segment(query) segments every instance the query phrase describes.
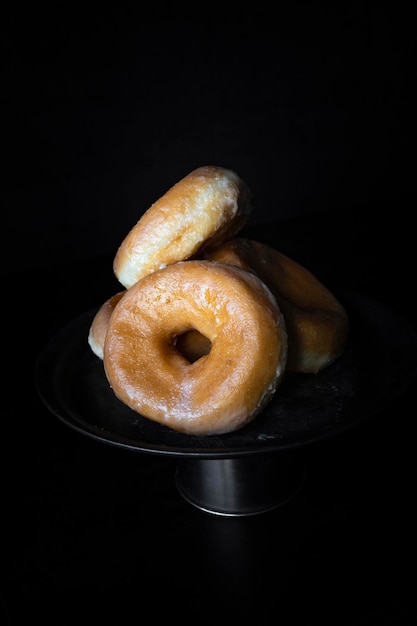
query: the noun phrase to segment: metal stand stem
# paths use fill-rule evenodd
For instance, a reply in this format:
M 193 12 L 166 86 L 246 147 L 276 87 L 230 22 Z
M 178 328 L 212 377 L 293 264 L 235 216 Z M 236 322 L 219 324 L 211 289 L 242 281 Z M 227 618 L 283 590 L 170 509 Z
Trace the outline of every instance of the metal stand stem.
M 286 454 L 268 453 L 229 458 L 201 459 L 184 459 L 178 463 L 176 475 L 176 485 L 179 492 L 189 503 L 206 512 L 224 516 L 243 516 L 259 514 L 279 507 L 298 493 L 304 481 L 304 470 Z

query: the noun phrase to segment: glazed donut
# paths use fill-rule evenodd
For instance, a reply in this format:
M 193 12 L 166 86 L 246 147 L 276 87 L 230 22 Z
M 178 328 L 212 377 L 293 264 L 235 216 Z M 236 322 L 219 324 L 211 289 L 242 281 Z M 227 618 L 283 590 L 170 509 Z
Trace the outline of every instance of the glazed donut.
M 173 264 L 149 274 L 133 285 L 115 307 L 110 319 L 104 346 L 104 368 L 109 384 L 118 399 L 144 417 L 186 434 L 201 435 L 223 434 L 239 429 L 255 418 L 273 396 L 286 370 L 287 338 L 284 320 L 272 293 L 257 276 L 240 268 L 205 260 L 189 260 Z M 191 363 L 177 348 L 178 337 L 193 329 L 208 339 L 212 347 L 208 354 Z
M 272 247 L 257 241 L 235 237 L 206 252 L 204 258 L 225 263 L 255 272 L 268 286 L 276 298 L 286 323 L 288 338 L 287 370 L 302 373 L 317 373 L 335 361 L 343 352 L 348 338 L 349 322 L 347 312 L 338 300 L 309 270 Z
M 121 243 L 113 261 L 113 270 L 116 277 L 123 286 L 129 288 L 145 275 L 173 263 L 191 258 L 197 251 L 207 246 L 214 246 L 227 238 L 235 235 L 247 222 L 251 209 L 251 196 L 249 188 L 235 172 L 218 166 L 202 166 L 187 175 L 173 186 L 146 211 Z
M 103 303 L 95 315 L 89 328 L 88 339 L 88 343 L 93 353 L 101 359 L 103 359 L 103 353 L 105 337 L 107 333 L 109 320 L 115 306 L 124 294 L 126 291 L 122 291 L 115 294 Z

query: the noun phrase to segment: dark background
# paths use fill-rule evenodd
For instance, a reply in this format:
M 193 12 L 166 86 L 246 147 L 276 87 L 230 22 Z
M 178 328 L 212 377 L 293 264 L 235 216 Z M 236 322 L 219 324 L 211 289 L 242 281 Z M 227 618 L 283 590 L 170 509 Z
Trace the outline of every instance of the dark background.
M 2 92 L 5 162 L 3 192 L 14 252 L 1 267 L 6 272 L 112 253 L 141 214 L 173 184 L 199 165 L 216 164 L 235 169 L 248 183 L 254 195 L 253 224 L 327 210 L 345 214 L 372 208 L 377 216 L 408 216 L 414 196 L 411 131 L 415 41 L 414 21 L 402 5 L 360 2 L 323 4 L 297 2 L 280 5 L 270 14 L 261 9 L 207 8 L 201 12 L 154 5 L 144 13 L 132 3 L 89 3 L 81 9 L 59 3 L 29 5 L 24 11 L 10 7 L 1 22 L 4 68 Z M 344 233 L 329 231 L 329 237 L 340 238 Z
M 173 486 L 174 459 L 135 454 L 100 444 L 72 431 L 49 413 L 37 394 L 34 378 L 37 356 L 54 333 L 81 313 L 100 304 L 121 287 L 112 275 L 112 259 L 122 239 L 145 210 L 173 184 L 199 165 L 214 164 L 234 169 L 251 187 L 254 208 L 245 233 L 273 245 L 311 268 L 330 288 L 347 287 L 369 296 L 399 315 L 399 324 L 410 331 L 410 351 L 414 348 L 416 313 L 414 298 L 415 198 L 414 138 L 415 22 L 402 4 L 297 2 L 279 5 L 270 13 L 259 7 L 194 6 L 185 10 L 172 4 L 142 8 L 133 3 L 35 4 L 3 8 L 0 27 L 2 52 L 2 201 L 6 222 L 2 260 L 4 340 L 5 351 L 2 491 L 4 520 L 1 605 L 6 625 L 27 624 L 27 615 L 56 625 L 112 615 L 116 623 L 126 623 L 133 610 L 136 620 L 160 617 L 204 622 L 245 617 L 276 624 L 410 624 L 416 622 L 415 530 L 416 463 L 412 384 L 365 426 L 305 451 L 308 472 L 303 491 L 290 504 L 270 513 L 249 518 L 226 519 L 204 514 L 184 502 Z

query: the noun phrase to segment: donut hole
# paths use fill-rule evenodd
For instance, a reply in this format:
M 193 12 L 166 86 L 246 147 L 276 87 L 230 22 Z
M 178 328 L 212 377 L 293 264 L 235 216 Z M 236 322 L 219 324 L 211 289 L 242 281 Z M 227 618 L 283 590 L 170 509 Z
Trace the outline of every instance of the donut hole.
M 211 342 L 208 337 L 207 337 L 196 329 L 191 329 L 175 337 L 175 347 L 180 354 L 191 363 L 193 363 L 202 357 L 208 355 L 211 349 Z

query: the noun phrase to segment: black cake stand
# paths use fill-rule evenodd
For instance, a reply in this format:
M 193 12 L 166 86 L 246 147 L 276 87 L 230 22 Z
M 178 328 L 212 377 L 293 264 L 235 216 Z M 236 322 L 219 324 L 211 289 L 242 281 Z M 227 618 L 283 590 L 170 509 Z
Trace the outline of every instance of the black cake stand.
M 38 357 L 35 374 L 38 392 L 46 406 L 58 419 L 82 434 L 107 444 L 144 453 L 167 455 L 178 459 L 175 478 L 178 491 L 185 500 L 203 511 L 222 516 L 241 516 L 258 514 L 278 507 L 296 494 L 302 485 L 304 472 L 296 454 L 300 448 L 339 434 L 378 414 L 405 390 L 417 373 L 417 336 L 406 320 L 388 307 L 362 294 L 345 290 L 337 295 L 348 311 L 351 323 L 350 336 L 345 352 L 337 361 L 317 375 L 286 373 L 279 389 L 268 406 L 254 421 L 238 431 L 224 435 L 199 437 L 182 434 L 147 419 L 131 410 L 116 398 L 106 379 L 102 361 L 93 354 L 87 342 L 88 330 L 96 310 L 85 312 L 50 339 Z

